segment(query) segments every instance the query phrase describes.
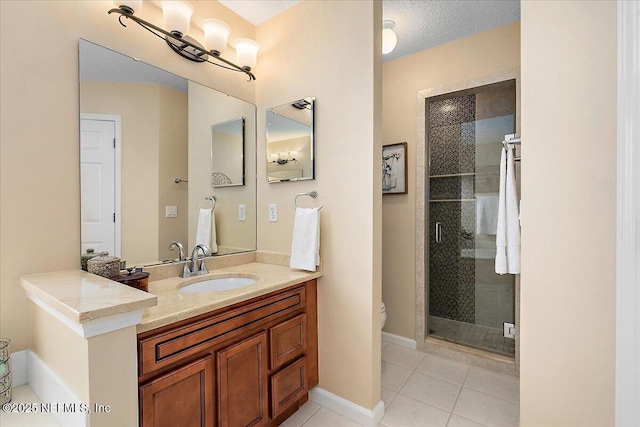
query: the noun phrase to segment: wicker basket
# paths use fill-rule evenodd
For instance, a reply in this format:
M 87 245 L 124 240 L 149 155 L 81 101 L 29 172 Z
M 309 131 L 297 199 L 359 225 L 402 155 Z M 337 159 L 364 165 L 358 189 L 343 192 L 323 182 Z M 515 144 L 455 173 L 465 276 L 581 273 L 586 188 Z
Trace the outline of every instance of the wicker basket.
M 104 277 L 111 278 L 111 277 L 119 275 L 120 271 L 120 258 L 112 256 L 105 255 L 101 255 L 88 260 L 88 272 Z

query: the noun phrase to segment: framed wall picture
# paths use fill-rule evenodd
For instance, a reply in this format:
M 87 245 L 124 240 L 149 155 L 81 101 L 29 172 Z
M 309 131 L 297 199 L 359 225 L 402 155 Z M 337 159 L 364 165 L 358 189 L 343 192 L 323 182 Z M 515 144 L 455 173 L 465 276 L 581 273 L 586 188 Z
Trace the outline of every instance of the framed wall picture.
M 383 194 L 407 194 L 407 142 L 391 144 L 382 146 L 382 190 Z

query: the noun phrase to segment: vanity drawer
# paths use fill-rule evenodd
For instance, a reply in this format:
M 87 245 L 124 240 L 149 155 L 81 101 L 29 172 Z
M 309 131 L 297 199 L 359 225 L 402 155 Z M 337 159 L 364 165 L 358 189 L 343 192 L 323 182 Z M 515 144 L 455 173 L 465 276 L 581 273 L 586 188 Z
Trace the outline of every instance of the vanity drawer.
M 270 343 L 270 365 L 271 369 L 275 369 L 285 364 L 306 352 L 307 346 L 307 328 L 306 314 L 302 314 L 269 329 Z
M 213 340 L 220 338 L 220 342 L 250 328 L 259 321 L 267 322 L 285 317 L 298 310 L 306 307 L 306 296 L 305 287 L 299 287 L 285 292 L 228 310 L 222 309 L 208 316 L 201 320 L 171 329 L 165 332 L 146 334 L 139 338 L 139 375 L 145 375 L 170 365 L 214 345 Z
M 296 401 L 305 395 L 308 391 L 307 374 L 307 357 L 305 356 L 276 374 L 272 375 L 271 380 L 271 402 L 272 418 L 274 418 Z

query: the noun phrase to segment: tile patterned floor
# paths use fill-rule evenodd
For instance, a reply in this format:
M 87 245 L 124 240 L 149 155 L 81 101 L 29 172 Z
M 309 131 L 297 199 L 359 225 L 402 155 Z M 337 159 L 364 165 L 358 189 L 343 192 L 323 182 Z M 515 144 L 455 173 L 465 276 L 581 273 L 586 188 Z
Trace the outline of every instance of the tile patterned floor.
M 382 343 L 382 399 L 385 405 L 385 414 L 380 427 L 519 427 L 519 381 L 516 377 L 487 370 L 391 344 Z M 360 427 L 358 424 L 310 400 L 280 426 L 285 427 Z M 16 426 L 25 427 L 29 426 L 48 427 L 59 426 L 49 414 L 14 414 L 0 412 L 0 423 L 3 427 Z M 28 386 L 13 388 L 13 402 L 37 402 L 37 398 Z
M 58 423 L 50 413 L 34 412 L 29 413 L 17 412 L 5 412 L 0 409 L 0 426 L 5 427 L 59 427 Z M 40 403 L 40 401 L 36 396 L 28 385 L 23 385 L 12 389 L 12 403 Z
M 385 405 L 385 415 L 379 427 L 519 427 L 519 381 L 517 377 L 470 366 L 465 364 L 387 343 L 382 344 L 382 399 Z M 360 427 L 356 423 L 313 402 L 309 401 L 281 426 L 286 427 Z
M 429 335 L 438 338 L 448 341 L 461 344 L 507 356 L 512 358 L 515 353 L 515 340 L 504 337 L 502 329 L 493 328 L 485 326 L 471 324 L 433 316 L 429 316 Z

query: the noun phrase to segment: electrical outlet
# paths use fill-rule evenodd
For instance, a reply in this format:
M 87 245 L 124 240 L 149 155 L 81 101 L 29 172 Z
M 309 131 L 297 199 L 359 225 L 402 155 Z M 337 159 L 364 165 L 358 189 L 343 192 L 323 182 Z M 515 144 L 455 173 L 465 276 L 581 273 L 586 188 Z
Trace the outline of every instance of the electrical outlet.
M 240 204 L 239 206 L 238 204 L 238 220 L 241 221 L 245 221 L 246 219 L 246 207 L 244 204 Z
M 269 221 L 273 222 L 277 222 L 277 205 L 275 204 L 269 204 L 269 213 L 268 215 Z
M 515 325 L 511 323 L 505 323 L 507 322 L 503 323 L 503 336 L 507 338 L 515 339 Z
M 177 206 L 165 206 L 165 217 L 168 218 L 176 218 L 178 217 Z

